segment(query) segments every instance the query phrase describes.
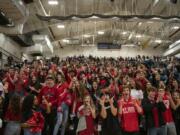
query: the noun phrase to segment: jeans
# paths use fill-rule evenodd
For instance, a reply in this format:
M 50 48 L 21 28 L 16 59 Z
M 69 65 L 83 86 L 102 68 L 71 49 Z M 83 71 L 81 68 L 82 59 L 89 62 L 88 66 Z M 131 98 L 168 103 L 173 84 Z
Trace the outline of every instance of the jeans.
M 20 123 L 16 122 L 10 122 L 12 121 L 8 122 L 5 128 L 5 130 L 4 135 L 20 135 L 21 130 Z
M 61 104 L 62 110 L 61 112 L 57 112 L 57 119 L 54 130 L 53 135 L 57 135 L 59 130 L 60 125 L 61 127 L 61 135 L 64 135 L 65 133 L 66 126 L 68 118 L 69 108 L 67 104 L 63 103 Z
M 24 129 L 24 135 L 41 135 L 41 132 L 35 133 L 30 132 L 30 130 L 28 129 Z
M 175 123 L 173 122 L 169 123 L 167 123 L 166 126 L 165 131 L 166 135 L 177 135 L 176 130 Z
M 166 127 L 164 126 L 162 126 L 158 128 L 154 127 L 155 128 L 149 128 L 148 131 L 147 135 L 166 135 L 165 131 Z

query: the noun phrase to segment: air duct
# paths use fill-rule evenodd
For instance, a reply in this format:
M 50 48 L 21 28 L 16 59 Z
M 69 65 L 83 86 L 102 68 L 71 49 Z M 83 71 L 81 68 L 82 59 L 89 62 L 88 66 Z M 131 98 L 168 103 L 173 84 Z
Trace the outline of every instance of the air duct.
M 162 55 L 167 56 L 171 56 L 175 55 L 180 52 L 180 40 L 177 41 L 170 45 L 168 50 L 166 50 L 166 52 Z
M 46 35 L 33 35 L 32 38 L 35 44 L 42 44 L 44 48 L 45 47 L 46 48 L 44 45 L 46 45 L 49 49 L 52 54 L 53 52 L 53 46 L 48 36 Z
M 19 11 L 20 15 L 21 13 L 22 18 L 18 20 L 16 20 L 15 25 L 16 26 L 10 27 L 4 27 L 0 26 L 0 33 L 2 33 L 12 35 L 23 34 L 23 31 L 24 25 L 27 20 L 29 16 L 29 10 L 25 7 L 24 3 L 20 0 L 6 0 L 10 3 L 7 4 L 13 4 L 13 8 L 16 8 L 16 11 Z M 6 10 L 5 8 L 4 10 Z

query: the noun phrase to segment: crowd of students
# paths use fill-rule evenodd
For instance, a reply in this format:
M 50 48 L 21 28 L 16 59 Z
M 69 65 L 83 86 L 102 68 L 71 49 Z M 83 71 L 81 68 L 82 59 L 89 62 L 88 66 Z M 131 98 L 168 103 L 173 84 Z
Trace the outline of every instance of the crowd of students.
M 89 56 L 89 57 L 80 56 L 78 57 L 69 57 L 65 59 L 54 58 L 50 60 L 34 60 L 30 62 L 25 61 L 21 66 L 16 66 L 10 65 L 1 71 L 0 96 L 0 134 L 9 135 L 66 135 L 128 135 L 180 135 L 180 63 L 179 59 L 173 58 L 149 57 L 141 56 L 134 58 L 101 58 Z

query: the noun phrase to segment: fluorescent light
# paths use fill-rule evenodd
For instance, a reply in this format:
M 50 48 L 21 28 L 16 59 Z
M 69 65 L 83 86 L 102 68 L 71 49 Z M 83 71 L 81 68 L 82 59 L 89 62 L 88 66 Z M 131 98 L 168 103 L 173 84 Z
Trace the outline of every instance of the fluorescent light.
M 156 39 L 158 40 L 155 40 L 156 43 L 162 43 L 162 40 Z
M 155 0 L 153 4 L 153 8 L 159 1 L 159 0 Z
M 58 5 L 58 1 L 56 0 L 49 0 L 48 3 L 50 5 Z
M 128 38 L 129 41 L 132 37 L 134 35 L 131 33 Z
M 21 1 L 18 2 L 20 3 L 18 4 L 23 5 L 23 2 Z
M 86 34 L 82 36 L 86 38 L 91 37 L 91 35 Z
M 138 35 L 140 34 L 136 35 L 136 38 L 141 38 L 142 36 L 143 35 Z
M 146 22 L 149 24 L 150 24 L 154 23 L 151 21 Z
M 142 24 L 142 22 L 140 22 L 139 21 L 138 26 L 141 26 Z
M 178 26 L 174 26 L 173 29 L 179 29 L 180 27 Z
M 90 17 L 93 19 L 97 19 L 99 17 L 95 16 Z
M 135 47 L 137 45 L 131 44 L 126 44 L 121 46 L 128 47 Z
M 57 27 L 63 29 L 61 28 L 65 28 L 65 26 L 61 24 L 57 25 Z
M 69 40 L 65 39 L 61 40 L 65 43 L 69 43 Z
M 124 35 L 128 33 L 125 31 L 121 33 Z
M 99 36 L 100 35 L 103 35 L 104 33 L 104 31 L 98 31 Z

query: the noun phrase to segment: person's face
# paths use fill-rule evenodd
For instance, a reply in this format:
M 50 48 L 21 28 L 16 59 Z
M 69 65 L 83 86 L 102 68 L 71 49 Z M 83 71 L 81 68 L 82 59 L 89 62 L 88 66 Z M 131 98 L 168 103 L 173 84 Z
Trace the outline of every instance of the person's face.
M 174 100 L 176 100 L 180 98 L 180 94 L 178 92 L 174 92 L 172 96 Z
M 128 97 L 130 95 L 130 91 L 129 88 L 125 88 L 123 91 L 123 95 L 126 97 Z
M 105 94 L 104 96 L 105 100 L 105 102 L 109 102 L 110 97 L 109 94 Z
M 49 69 L 48 74 L 52 74 L 53 72 L 54 71 L 50 70 Z
M 76 81 L 75 84 L 78 89 L 80 85 L 79 82 L 79 81 Z
M 146 88 L 150 88 L 152 86 L 151 83 L 148 82 L 146 85 Z
M 3 99 L 0 95 L 0 106 L 2 104 L 3 100 Z
M 82 80 L 86 80 L 86 78 L 85 74 L 82 74 L 81 78 L 82 76 Z
M 131 86 L 135 87 L 135 85 L 136 85 L 134 80 L 132 80 L 130 81 L 131 85 Z
M 165 92 L 165 90 L 163 89 L 159 89 L 158 91 L 158 95 L 162 97 L 164 96 Z
M 36 77 L 34 75 L 32 78 L 33 83 L 34 82 L 36 82 Z
M 136 76 L 137 80 L 138 79 L 140 78 L 140 74 L 139 72 Z
M 46 82 L 47 86 L 51 88 L 52 87 L 54 86 L 54 80 L 52 79 L 47 79 Z
M 86 105 L 90 105 L 90 97 L 88 96 L 87 95 L 84 99 L 84 104 Z
M 178 86 L 178 84 L 176 80 L 173 81 L 173 86 Z
M 13 75 L 15 71 L 13 70 L 15 69 L 9 69 L 9 74 L 12 75 Z
M 159 81 L 160 79 L 160 75 L 158 73 L 155 77 L 155 79 Z
M 95 91 L 98 87 L 97 82 L 93 82 L 93 88 Z
M 141 72 L 139 76 L 139 78 L 144 78 L 144 73 Z
M 34 102 L 33 103 L 34 105 L 38 105 L 38 100 L 36 96 L 34 98 Z
M 58 75 L 57 78 L 58 82 L 61 82 L 62 80 L 62 79 L 61 75 Z
M 159 87 L 161 87 L 165 88 L 165 85 L 163 81 L 160 81 L 159 83 Z
M 156 92 L 154 91 L 150 91 L 148 94 L 149 97 L 154 100 L 156 95 Z

